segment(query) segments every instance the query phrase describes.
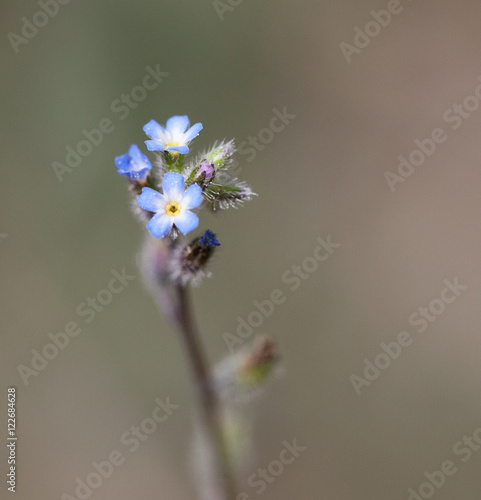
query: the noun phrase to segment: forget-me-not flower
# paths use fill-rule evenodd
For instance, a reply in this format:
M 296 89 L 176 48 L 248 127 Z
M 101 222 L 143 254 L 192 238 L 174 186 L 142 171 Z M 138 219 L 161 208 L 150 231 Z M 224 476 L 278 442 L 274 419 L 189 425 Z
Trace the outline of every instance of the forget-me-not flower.
M 184 235 L 188 233 L 197 227 L 199 223 L 198 216 L 189 210 L 199 207 L 202 202 L 202 190 L 199 185 L 193 184 L 184 191 L 185 184 L 183 175 L 173 172 L 169 172 L 164 175 L 162 182 L 163 194 L 145 186 L 137 200 L 140 207 L 145 210 L 156 213 L 147 224 L 147 228 L 154 237 L 159 238 L 165 237 L 174 225 Z
M 115 162 L 119 174 L 126 176 L 130 179 L 136 181 L 141 181 L 145 179 L 152 168 L 151 162 L 149 160 L 140 150 L 136 144 L 132 144 L 129 149 L 128 153 L 115 157 Z
M 149 121 L 143 128 L 144 132 L 153 140 L 144 141 L 149 151 L 169 151 L 172 155 L 187 154 L 189 151 L 187 144 L 197 136 L 203 127 L 201 123 L 197 123 L 189 128 L 190 123 L 187 115 L 179 116 L 175 115 L 167 120 L 165 128 L 154 120 Z

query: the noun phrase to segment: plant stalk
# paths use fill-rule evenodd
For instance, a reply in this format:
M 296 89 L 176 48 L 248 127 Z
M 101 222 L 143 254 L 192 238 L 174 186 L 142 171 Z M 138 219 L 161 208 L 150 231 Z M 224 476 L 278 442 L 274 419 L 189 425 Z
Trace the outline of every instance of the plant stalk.
M 193 316 L 189 291 L 185 286 L 177 285 L 177 298 L 176 319 L 182 338 L 185 353 L 190 369 L 199 409 L 200 424 L 203 441 L 209 448 L 208 452 L 212 467 L 212 481 L 215 483 L 210 486 L 209 496 L 210 500 L 235 500 L 237 491 L 231 464 L 222 429 L 221 409 L 216 390 L 213 383 L 206 357 L 201 344 L 200 337 Z

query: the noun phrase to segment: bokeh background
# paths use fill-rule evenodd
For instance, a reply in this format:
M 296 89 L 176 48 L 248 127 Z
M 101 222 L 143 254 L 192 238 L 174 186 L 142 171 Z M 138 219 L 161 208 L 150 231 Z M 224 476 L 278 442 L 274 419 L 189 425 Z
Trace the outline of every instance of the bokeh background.
M 201 226 L 213 228 L 223 244 L 213 267 L 214 277 L 194 292 L 195 305 L 210 359 L 214 362 L 229 354 L 221 334 L 235 331 L 238 316 L 245 318 L 254 310 L 253 301 L 265 299 L 278 287 L 288 298 L 255 332 L 274 335 L 282 353 L 284 374 L 255 406 L 255 451 L 248 468 L 240 475 L 240 488 L 252 499 L 403 500 L 446 460 L 452 460 L 458 469 L 432 497 L 438 500 L 479 500 L 481 451 L 475 450 L 465 463 L 453 451 L 454 444 L 481 428 L 481 295 L 480 110 L 472 111 L 455 132 L 443 119 L 444 112 L 474 93 L 481 70 L 481 4 L 477 1 L 401 0 L 402 11 L 348 63 L 339 45 L 353 42 L 356 27 L 362 28 L 389 2 L 380 0 L 241 2 L 219 14 L 211 1 L 70 1 L 15 53 L 7 34 L 21 34 L 24 16 L 30 21 L 40 9 L 38 2 L 3 0 L 1 22 L 1 122 L 2 160 L 0 250 L 2 264 L 1 297 L 1 436 L 6 443 L 6 387 L 17 386 L 18 464 L 17 499 L 61 499 L 63 494 L 74 495 L 77 477 L 83 479 L 114 450 L 121 450 L 126 459 L 90 498 L 97 499 L 183 499 L 195 497 L 189 462 L 193 403 L 189 377 L 175 333 L 159 315 L 136 270 L 136 258 L 146 231 L 130 215 L 125 180 L 116 174 L 113 158 L 145 139 L 141 126 L 153 118 L 162 123 L 173 114 L 186 114 L 205 128 L 192 145 L 194 150 L 226 136 L 241 143 L 268 126 L 275 108 L 297 115 L 250 163 L 248 155 L 238 155 L 242 173 L 260 196 L 241 209 L 214 216 L 202 213 Z M 410 155 L 416 139 L 424 139 L 441 126 L 448 139 L 392 193 L 383 173 L 397 170 L 398 155 Z M 41 372 L 24 385 L 17 366 L 30 364 L 33 349 L 40 349 L 70 321 L 78 321 L 83 331 Z M 134 453 L 127 452 L 119 436 L 151 415 L 155 398 L 168 396 L 181 407 Z M 350 380 L 351 374 L 362 376 L 365 358 L 371 360 L 404 329 L 412 335 L 413 343 L 358 396 Z M 51 162 L 65 162 L 66 146 L 74 146 L 104 118 L 110 118 L 116 129 L 59 183 Z M 75 314 L 78 305 L 107 285 L 114 269 L 138 276 L 88 326 Z M 284 439 L 308 447 L 260 496 L 246 482 L 249 475 L 279 457 Z M 440 296 L 444 279 L 457 279 L 468 288 L 421 334 L 408 322 L 411 314 Z M 281 275 L 314 253 L 316 238 L 329 236 L 341 246 L 292 292 Z M 148 64 L 170 75 L 122 120 L 111 109 L 112 102 L 142 83 Z M 5 450 L 0 469 L 7 471 Z

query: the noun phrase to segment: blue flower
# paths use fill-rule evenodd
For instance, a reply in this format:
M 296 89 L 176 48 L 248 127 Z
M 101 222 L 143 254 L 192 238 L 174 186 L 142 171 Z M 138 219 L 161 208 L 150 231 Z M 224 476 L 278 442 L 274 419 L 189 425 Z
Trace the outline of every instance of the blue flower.
M 137 145 L 133 144 L 129 147 L 129 152 L 115 158 L 115 162 L 119 174 L 127 176 L 130 179 L 136 181 L 140 181 L 145 179 L 152 168 L 152 166 L 148 158 L 140 150 Z
M 143 127 L 144 132 L 153 140 L 144 141 L 149 151 L 168 151 L 175 155 L 188 153 L 189 151 L 187 144 L 197 136 L 203 127 L 201 123 L 197 123 L 189 128 L 190 123 L 188 118 L 185 114 L 184 116 L 173 116 L 167 120 L 165 128 L 161 126 L 158 122 L 152 120 Z
M 216 235 L 211 231 L 210 230 L 206 230 L 204 234 L 200 239 L 199 242 L 201 245 L 205 245 L 209 247 L 220 246 L 220 242 L 216 239 Z
M 162 181 L 163 195 L 149 187 L 144 187 L 141 194 L 138 198 L 138 205 L 144 210 L 155 213 L 155 214 L 147 224 L 147 228 L 154 237 L 159 238 L 165 237 L 174 225 L 182 234 L 186 234 L 194 229 L 198 226 L 199 222 L 198 216 L 190 211 L 202 204 L 202 190 L 199 185 L 193 184 L 184 191 L 184 176 L 178 173 L 167 172 Z

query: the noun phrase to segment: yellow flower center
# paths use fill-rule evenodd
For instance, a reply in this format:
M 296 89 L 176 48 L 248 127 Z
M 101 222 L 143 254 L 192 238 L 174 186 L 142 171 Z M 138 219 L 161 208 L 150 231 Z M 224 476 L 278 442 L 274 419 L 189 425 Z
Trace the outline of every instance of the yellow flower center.
M 180 211 L 180 206 L 178 203 L 174 202 L 171 202 L 167 204 L 166 209 L 166 213 L 171 216 L 173 216 L 178 215 L 178 214 Z
M 180 154 L 179 152 L 175 151 L 169 151 L 170 155 L 174 158 L 177 158 Z M 178 146 L 179 144 L 175 142 L 170 143 L 166 144 L 166 147 L 174 146 Z

